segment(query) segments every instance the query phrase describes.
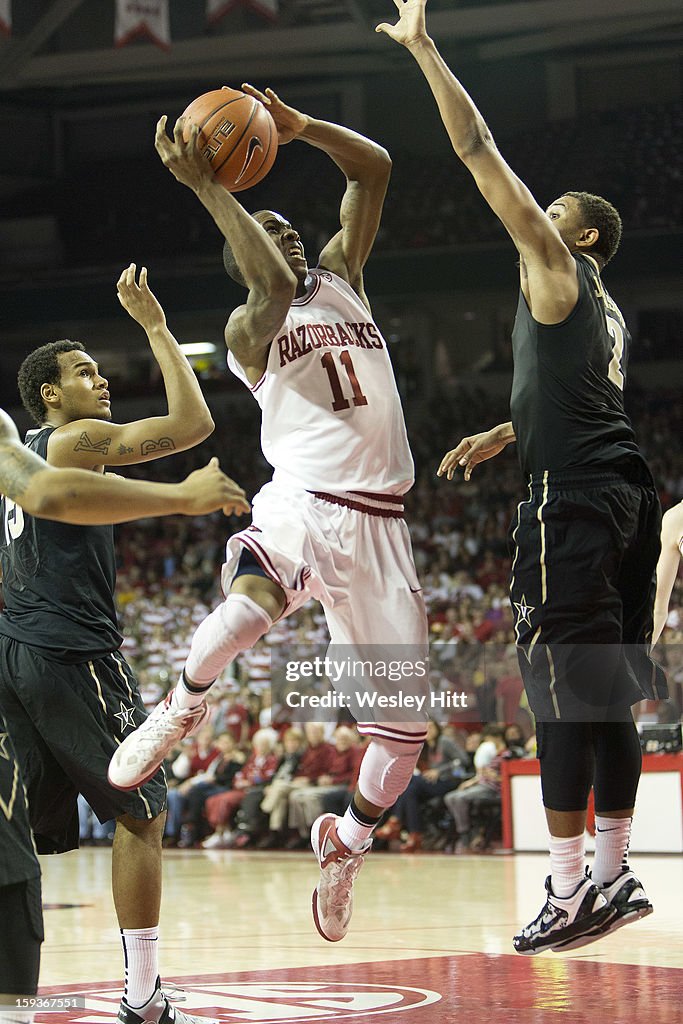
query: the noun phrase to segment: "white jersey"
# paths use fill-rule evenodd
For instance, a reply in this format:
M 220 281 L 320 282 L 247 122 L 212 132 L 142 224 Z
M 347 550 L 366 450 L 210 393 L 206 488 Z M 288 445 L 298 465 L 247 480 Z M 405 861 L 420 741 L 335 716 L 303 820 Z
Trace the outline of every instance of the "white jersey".
M 348 284 L 330 271 L 318 269 L 308 273 L 306 295 L 294 300 L 284 322 L 271 343 L 265 373 L 255 385 L 250 385 L 241 366 L 229 352 L 228 367 L 249 387 L 262 409 L 261 443 L 264 456 L 274 469 L 294 478 L 306 489 L 335 493 L 358 490 L 386 494 L 403 494 L 413 485 L 414 471 L 400 400 L 386 343 L 366 307 Z

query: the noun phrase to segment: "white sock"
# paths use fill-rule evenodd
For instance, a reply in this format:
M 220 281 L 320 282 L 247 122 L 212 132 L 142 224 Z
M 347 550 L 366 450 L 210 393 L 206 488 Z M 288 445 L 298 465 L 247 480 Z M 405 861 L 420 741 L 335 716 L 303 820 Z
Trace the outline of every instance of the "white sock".
M 158 926 L 144 929 L 121 929 L 125 966 L 125 984 L 124 997 L 127 1004 L 133 1008 L 139 1008 L 146 1004 L 154 994 L 159 973 L 158 964 Z
M 211 688 L 212 683 L 207 686 L 189 688 L 185 677 L 185 673 L 183 670 L 180 675 L 172 696 L 172 700 L 173 706 L 184 709 L 188 709 L 196 707 L 203 701 L 206 694 Z
M 191 708 L 200 704 L 206 691 L 230 662 L 234 660 L 238 654 L 254 645 L 258 639 L 266 633 L 272 624 L 272 620 L 265 610 L 250 598 L 241 594 L 230 594 L 223 603 L 210 614 L 198 627 L 193 637 L 190 651 L 185 667 L 185 680 L 181 679 L 174 692 L 173 702 L 180 708 Z M 187 689 L 185 682 L 197 688 L 198 692 L 192 692 Z
M 365 847 L 370 836 L 378 823 L 379 818 L 373 821 L 360 814 L 355 807 L 355 801 L 351 802 L 344 815 L 337 823 L 337 836 L 350 850 L 359 851 Z
M 559 838 L 551 835 L 549 843 L 550 855 L 552 893 L 561 898 L 571 896 L 585 876 L 585 833 L 575 837 Z
M 610 818 L 596 815 L 595 856 L 592 871 L 592 877 L 596 884 L 602 886 L 613 882 L 622 871 L 628 869 L 628 849 L 630 840 L 632 817 L 618 818 Z

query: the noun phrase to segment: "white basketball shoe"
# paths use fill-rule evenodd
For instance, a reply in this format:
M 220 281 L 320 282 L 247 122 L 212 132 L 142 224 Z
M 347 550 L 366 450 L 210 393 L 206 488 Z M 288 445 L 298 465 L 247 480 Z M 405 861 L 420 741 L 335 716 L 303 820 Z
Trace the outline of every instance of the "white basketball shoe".
M 333 814 L 324 814 L 314 822 L 311 832 L 311 844 L 320 866 L 320 878 L 312 897 L 312 909 L 315 926 L 322 937 L 331 942 L 339 941 L 346 935 L 353 910 L 353 883 L 364 861 L 364 854 L 370 850 L 372 843 L 371 838 L 361 851 L 353 851 L 340 840 L 337 833 L 337 822 L 342 819 Z
M 211 712 L 205 700 L 195 707 L 190 709 L 177 708 L 172 702 L 172 690 L 142 724 L 125 738 L 113 755 L 108 770 L 108 780 L 114 788 L 122 790 L 135 789 L 152 777 L 160 767 L 169 751 L 184 738 L 193 733 L 206 721 Z

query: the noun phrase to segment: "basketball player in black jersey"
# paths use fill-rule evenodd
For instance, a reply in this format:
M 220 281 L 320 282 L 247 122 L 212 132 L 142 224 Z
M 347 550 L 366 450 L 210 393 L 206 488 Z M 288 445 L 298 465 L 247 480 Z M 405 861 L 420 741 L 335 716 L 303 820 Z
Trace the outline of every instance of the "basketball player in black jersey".
M 400 20 L 377 28 L 408 49 L 429 82 L 455 151 L 515 243 L 520 256 L 520 298 L 513 334 L 514 375 L 511 404 L 512 422 L 464 440 L 443 458 L 439 471 L 450 479 L 459 464 L 468 480 L 473 467 L 517 439 L 521 466 L 530 483 L 529 499 L 521 504 L 512 530 L 513 556 L 511 590 L 520 665 L 530 705 L 536 717 L 543 797 L 550 834 L 551 874 L 546 881 L 547 901 L 538 917 L 513 938 L 515 950 L 524 954 L 579 947 L 653 910 L 627 859 L 631 822 L 641 767 L 641 751 L 630 705 L 646 696 L 665 696 L 666 684 L 648 658 L 661 511 L 651 475 L 640 454 L 622 402 L 629 337 L 621 314 L 602 285 L 600 272 L 617 249 L 622 228 L 618 213 L 605 199 L 580 192 L 564 193 L 544 212 L 502 158 L 479 111 L 439 54 L 425 27 L 425 0 L 395 0 Z M 597 833 L 593 874 L 584 874 L 586 802 L 594 786 Z
M 11 418 L 0 408 L 0 494 L 5 496 L 7 509 L 20 506 L 24 515 L 47 517 L 57 521 L 93 525 L 126 521 L 140 517 L 171 514 L 201 515 L 223 507 L 229 513 L 235 500 L 241 496 L 241 490 L 219 470 L 215 459 L 205 468 L 194 472 L 181 484 L 160 484 L 92 473 L 77 469 L 54 469 L 23 445 Z M 6 923 L 0 931 L 0 1005 L 12 997 L 36 995 L 37 990 L 40 949 L 43 934 L 40 889 L 40 869 L 31 836 L 26 802 L 10 734 L 0 711 L 0 919 Z
M 161 842 L 165 813 L 165 782 L 162 771 L 130 794 L 117 791 L 107 782 L 107 764 L 124 735 L 143 721 L 145 714 L 134 676 L 117 649 L 121 643 L 114 602 L 115 565 L 112 526 L 75 526 L 34 518 L 12 500 L 3 500 L 0 556 L 6 609 L 0 619 L 0 706 L 7 722 L 27 789 L 31 823 L 39 853 L 61 852 L 78 847 L 77 795 L 81 791 L 101 821 L 117 818 L 113 852 L 113 894 L 124 946 L 126 986 L 120 1012 L 124 1024 L 175 1019 L 184 1024 L 186 1015 L 170 1007 L 159 986 L 156 954 L 161 883 Z M 132 264 L 117 281 L 118 298 L 129 314 L 143 326 L 162 373 L 168 402 L 168 414 L 123 424 L 112 423 L 107 382 L 81 344 L 64 340 L 41 347 L 26 358 L 18 374 L 22 401 L 40 426 L 26 437 L 29 448 L 53 466 L 101 472 L 104 465 L 122 465 L 147 461 L 198 444 L 214 427 L 194 374 L 166 325 L 163 310 L 148 287 L 144 267 L 138 281 Z M 237 488 L 229 506 L 237 511 L 249 509 Z

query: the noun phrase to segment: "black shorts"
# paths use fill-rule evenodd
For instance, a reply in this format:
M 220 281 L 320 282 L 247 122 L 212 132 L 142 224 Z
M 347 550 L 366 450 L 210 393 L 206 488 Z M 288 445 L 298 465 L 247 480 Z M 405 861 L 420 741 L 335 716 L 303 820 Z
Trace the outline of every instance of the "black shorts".
M 166 786 L 163 769 L 132 793 L 115 790 L 106 779 L 109 762 L 119 742 L 147 717 L 132 670 L 118 652 L 85 663 L 67 664 L 44 659 L 38 649 L 0 635 L 0 707 L 5 715 L 28 795 L 30 820 L 39 853 L 59 853 L 78 847 L 77 795 L 81 792 L 101 822 L 127 814 L 138 819 L 154 819 L 165 808 Z
M 538 720 L 595 721 L 629 719 L 631 705 L 644 698 L 665 699 L 668 691 L 663 671 L 649 657 L 655 590 L 655 571 L 660 548 L 661 507 L 654 487 L 648 479 L 612 470 L 603 471 L 593 469 L 550 473 L 531 481 L 529 499 L 520 504 L 510 534 L 512 563 L 511 598 L 520 668 L 531 709 Z

